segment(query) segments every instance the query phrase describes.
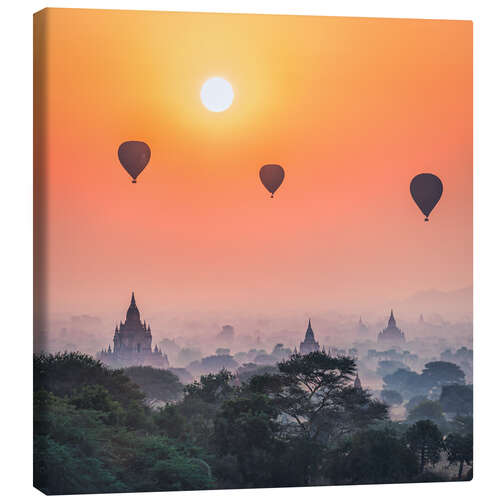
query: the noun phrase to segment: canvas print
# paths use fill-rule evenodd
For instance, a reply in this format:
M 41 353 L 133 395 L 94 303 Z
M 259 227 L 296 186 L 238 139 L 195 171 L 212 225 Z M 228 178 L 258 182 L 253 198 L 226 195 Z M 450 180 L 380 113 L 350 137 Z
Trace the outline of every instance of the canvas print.
M 46 494 L 66 494 L 459 481 L 471 480 L 473 467 L 472 222 L 472 23 L 468 21 L 287 16 L 64 9 L 46 9 L 34 15 L 34 182 L 35 188 L 34 485 Z

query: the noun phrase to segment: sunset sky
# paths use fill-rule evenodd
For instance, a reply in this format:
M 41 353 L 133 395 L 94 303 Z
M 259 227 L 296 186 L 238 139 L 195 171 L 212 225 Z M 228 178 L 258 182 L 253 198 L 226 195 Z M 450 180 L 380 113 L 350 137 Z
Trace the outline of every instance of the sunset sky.
M 424 289 L 455 290 L 472 285 L 472 22 L 440 21 L 48 9 L 39 16 L 46 52 L 40 54 L 35 74 L 46 104 L 42 125 L 47 148 L 34 167 L 46 173 L 46 304 L 49 313 L 108 314 L 120 320 L 132 289 L 145 310 L 203 310 L 277 311 L 337 307 L 355 313 L 373 302 L 405 297 Z M 410 196 L 410 179 L 422 172 L 432 172 L 443 180 L 444 193 L 427 223 Z M 149 164 L 134 184 L 117 159 L 117 147 L 127 139 L 148 142 L 152 152 Z M 228 80 L 235 91 L 232 107 L 218 114 L 202 106 L 199 93 L 204 82 L 215 75 Z M 286 171 L 285 179 L 272 200 L 260 182 L 258 169 L 265 163 L 279 163 Z

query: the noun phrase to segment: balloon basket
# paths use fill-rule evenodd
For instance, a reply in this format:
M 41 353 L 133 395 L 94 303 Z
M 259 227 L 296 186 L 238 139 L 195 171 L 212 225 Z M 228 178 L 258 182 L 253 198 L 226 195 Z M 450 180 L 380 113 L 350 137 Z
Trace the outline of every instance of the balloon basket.
M 423 220 L 426 222 L 430 221 L 429 220 L 427 217 Z
M 137 180 L 132 180 L 132 184 L 133 182 L 135 185 L 136 181 Z

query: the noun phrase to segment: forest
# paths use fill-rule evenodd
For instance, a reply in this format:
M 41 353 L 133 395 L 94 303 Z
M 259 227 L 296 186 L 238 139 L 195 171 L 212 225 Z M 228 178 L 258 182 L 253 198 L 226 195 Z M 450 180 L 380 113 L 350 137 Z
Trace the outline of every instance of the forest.
M 63 494 L 335 485 L 470 480 L 472 476 L 472 386 L 465 385 L 463 371 L 456 365 L 447 361 L 428 363 L 421 374 L 400 370 L 385 378 L 386 386 L 380 399 L 353 384 L 357 369 L 355 360 L 348 356 L 332 356 L 319 350 L 305 355 L 293 354 L 268 372 L 261 369 L 240 379 L 227 370 L 201 376 L 198 381 L 185 385 L 169 370 L 140 367 L 112 370 L 90 356 L 76 352 L 34 355 L 34 484 L 45 494 Z M 400 404 L 402 396 L 409 400 L 407 419 L 396 421 L 390 418 L 390 404 Z M 162 405 L 150 404 L 153 400 L 168 401 Z

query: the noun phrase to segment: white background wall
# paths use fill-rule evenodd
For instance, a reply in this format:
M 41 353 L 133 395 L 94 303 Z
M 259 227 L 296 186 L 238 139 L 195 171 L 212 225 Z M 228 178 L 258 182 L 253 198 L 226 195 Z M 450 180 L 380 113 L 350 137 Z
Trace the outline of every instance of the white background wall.
M 296 499 L 314 495 L 315 500 L 346 496 L 352 499 L 434 499 L 443 496 L 461 499 L 498 497 L 500 475 L 497 456 L 500 452 L 499 425 L 499 372 L 496 359 L 500 346 L 500 319 L 498 286 L 499 282 L 500 236 L 499 226 L 500 162 L 500 101 L 498 95 L 500 88 L 500 9 L 498 0 L 368 0 L 330 1 L 310 0 L 156 1 L 57 1 L 52 7 L 74 7 L 173 10 L 386 17 L 413 17 L 443 19 L 470 19 L 474 20 L 475 70 L 475 152 L 474 156 L 475 230 L 475 441 L 474 480 L 469 483 L 306 488 L 271 490 L 238 490 L 167 494 L 178 499 L 249 499 L 258 496 L 261 500 Z M 43 1 L 12 1 L 2 3 L 1 19 L 0 100 L 0 202 L 1 206 L 0 249 L 2 254 L 0 277 L 0 370 L 1 431 L 0 448 L 0 493 L 3 498 L 29 498 L 43 495 L 31 487 L 32 470 L 31 461 L 32 431 L 31 419 L 32 283 L 32 13 L 47 6 Z M 138 494 L 133 498 L 159 498 L 166 493 Z

